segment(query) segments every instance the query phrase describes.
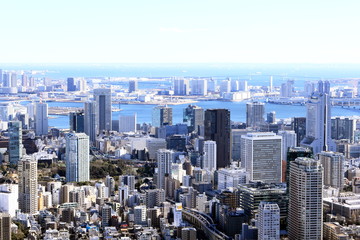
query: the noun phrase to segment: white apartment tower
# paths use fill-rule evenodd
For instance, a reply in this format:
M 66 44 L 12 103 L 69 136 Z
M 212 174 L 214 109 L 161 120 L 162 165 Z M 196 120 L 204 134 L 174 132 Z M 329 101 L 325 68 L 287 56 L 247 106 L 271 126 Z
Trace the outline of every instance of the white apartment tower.
M 260 203 L 258 211 L 258 223 L 257 221 L 258 227 L 258 240 L 271 240 L 280 239 L 280 209 L 278 205 L 279 204 L 268 202 L 260 202 Z
M 281 182 L 282 178 L 282 161 L 281 157 L 282 149 L 282 137 L 278 136 L 274 133 L 266 132 L 258 132 L 254 133 L 248 133 L 247 135 L 243 135 L 241 139 L 241 167 L 245 168 L 250 175 L 250 180 L 257 181 L 263 181 L 267 183 L 277 183 Z
M 172 162 L 174 152 L 170 150 L 164 149 L 159 149 L 157 152 L 157 170 L 158 168 L 157 175 L 157 188 L 160 189 L 165 189 L 165 175 L 167 175 L 171 176 Z
M 66 135 L 66 178 L 67 182 L 81 182 L 90 180 L 90 174 L 89 151 L 89 137 L 84 133 L 70 133 Z
M 37 190 L 38 184 L 37 177 L 37 161 L 30 156 L 25 156 L 18 162 L 19 185 L 19 209 L 24 213 L 35 214 L 38 209 L 38 197 Z
M 278 134 L 280 136 L 282 136 L 282 160 L 287 160 L 287 153 L 289 148 L 292 147 L 296 147 L 297 145 L 296 139 L 296 135 L 295 131 L 279 131 Z
M 322 231 L 323 220 L 322 215 L 323 213 L 322 194 L 323 182 L 323 168 L 320 161 L 309 158 L 297 158 L 290 163 L 289 192 L 288 230 L 288 235 L 290 240 L 296 239 L 311 240 L 322 240 L 323 230 Z
M 344 186 L 344 163 L 345 161 L 344 156 L 342 153 L 334 152 L 327 152 L 323 151 L 318 154 L 318 158 L 322 165 L 324 169 L 324 186 L 328 186 L 342 190 Z
M 137 117 L 136 113 L 132 115 L 120 115 L 119 118 L 119 132 L 136 132 L 136 127 Z
M 203 160 L 203 164 L 202 168 L 206 170 L 213 171 L 215 171 L 217 166 L 216 165 L 217 156 L 216 153 L 216 142 L 214 141 L 210 141 L 204 141 L 204 151 Z

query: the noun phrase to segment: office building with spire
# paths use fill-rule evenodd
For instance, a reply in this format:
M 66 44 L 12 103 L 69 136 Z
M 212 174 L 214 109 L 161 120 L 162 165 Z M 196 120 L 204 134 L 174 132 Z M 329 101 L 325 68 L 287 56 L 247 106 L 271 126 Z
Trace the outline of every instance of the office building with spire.
M 325 81 L 319 81 L 318 86 L 318 91 L 313 94 L 310 98 L 306 105 L 307 110 L 306 121 L 306 137 L 302 141 L 300 145 L 306 147 L 310 147 L 313 149 L 313 153 L 316 154 L 322 151 L 335 151 L 336 146 L 334 142 L 331 137 L 331 112 L 330 95 L 329 97 L 330 90 L 330 86 L 329 82 Z

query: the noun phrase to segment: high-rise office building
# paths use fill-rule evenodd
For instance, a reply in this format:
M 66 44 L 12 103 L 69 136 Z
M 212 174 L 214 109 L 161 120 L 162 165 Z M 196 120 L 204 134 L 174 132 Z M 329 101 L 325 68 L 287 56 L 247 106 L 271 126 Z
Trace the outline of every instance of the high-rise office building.
M 261 240 L 271 240 L 280 239 L 280 209 L 278 205 L 279 204 L 268 202 L 261 202 L 259 206 L 257 224 L 258 222 L 258 239 Z
M 354 133 L 356 129 L 356 120 L 351 118 L 343 118 L 337 117 L 331 119 L 331 138 L 337 140 L 348 139 L 350 143 L 354 143 Z
M 174 152 L 170 150 L 164 149 L 159 149 L 157 152 L 157 170 L 158 168 L 157 175 L 157 188 L 160 189 L 165 189 L 165 176 L 167 175 L 171 176 L 171 169 L 173 157 Z
M 207 94 L 207 79 L 192 79 L 191 82 L 191 95 L 197 95 L 206 96 Z
M 205 111 L 204 132 L 205 140 L 211 140 L 216 142 L 217 150 L 216 148 L 217 157 L 216 155 L 217 162 L 216 164 L 217 168 L 224 168 L 230 165 L 231 155 L 231 130 L 230 115 L 230 111 L 226 109 L 209 109 Z
M 272 124 L 270 123 L 275 123 L 276 121 L 276 112 L 274 111 L 267 113 L 267 118 L 266 122 Z
M 239 82 L 238 80 L 230 79 L 231 83 L 231 92 L 235 92 L 239 91 Z
M 173 112 L 171 107 L 163 106 L 157 106 L 153 108 L 152 113 L 152 125 L 155 127 L 161 127 L 169 125 L 172 125 L 172 120 L 173 116 L 172 112 Z
M 11 85 L 10 81 L 12 80 L 10 80 L 11 76 L 11 73 L 7 72 L 6 71 L 3 75 L 2 87 L 10 87 Z
M 28 81 L 28 77 L 24 72 L 21 77 L 22 88 L 23 87 L 27 87 L 29 85 Z
M 265 122 L 264 115 L 265 111 L 265 107 L 264 103 L 258 102 L 248 102 L 246 105 L 246 123 L 247 127 L 251 127 L 254 128 L 258 127 Z
M 9 122 L 8 122 L 9 142 L 9 162 L 12 164 L 18 164 L 18 162 L 22 156 L 23 145 L 22 144 L 22 126 L 21 122 L 17 121 L 11 121 Z
M 296 135 L 295 131 L 280 131 L 279 130 L 278 135 L 282 137 L 282 157 L 281 159 L 286 161 L 287 159 L 287 154 L 290 147 L 296 147 Z
M 136 132 L 136 130 L 137 116 L 135 112 L 133 115 L 119 115 L 119 132 Z
M 111 93 L 111 89 L 94 89 L 94 98 L 96 102 L 96 119 L 99 132 L 100 131 L 111 131 L 112 127 L 112 106 Z
M 286 176 L 282 178 L 286 181 L 288 187 L 289 185 L 289 179 L 290 169 L 290 165 L 293 160 L 294 162 L 296 158 L 301 157 L 312 158 L 313 156 L 313 154 L 311 148 L 297 147 L 292 147 L 290 148 L 289 148 L 287 153 L 286 172 L 285 171 Z M 286 189 L 289 190 L 289 187 Z
M 12 239 L 11 232 L 11 226 L 12 222 L 11 219 L 11 215 L 7 213 L 0 213 L 0 239 L 3 240 L 8 240 Z
M 84 132 L 88 135 L 91 142 L 95 142 L 98 131 L 98 127 L 97 114 L 96 115 L 97 109 L 97 105 L 95 101 L 88 101 L 90 102 L 85 102 L 84 115 Z
M 46 103 L 38 102 L 39 103 L 36 103 L 35 126 L 35 132 L 37 136 L 46 135 L 48 134 L 48 104 Z
M 323 230 L 323 216 L 322 218 L 323 210 L 322 198 L 323 194 L 322 192 L 323 182 L 323 170 L 320 161 L 309 158 L 298 158 L 290 163 L 290 184 L 289 189 L 290 193 L 289 200 L 288 229 L 288 235 L 290 240 L 294 239 L 315 240 L 315 239 L 322 240 Z
M 129 80 L 129 90 L 128 88 L 129 93 L 130 93 L 134 92 L 138 90 L 138 83 L 137 79 L 131 79 L 133 80 Z
M 301 141 L 305 138 L 306 134 L 306 118 L 304 117 L 296 117 L 292 118 L 292 130 L 294 130 L 296 134 L 297 138 L 296 141 L 298 148 L 300 145 Z
M 38 185 L 37 176 L 38 178 L 37 171 L 37 161 L 29 156 L 25 156 L 18 162 L 19 185 L 19 208 L 23 213 L 27 213 L 34 214 L 38 209 L 38 198 L 37 189 Z
M 199 133 L 199 128 L 203 127 L 204 125 L 204 109 L 200 107 L 192 105 L 190 105 L 184 109 L 183 116 L 183 122 L 187 124 L 188 126 L 188 132 L 192 132 L 194 131 Z
M 67 182 L 84 182 L 90 180 L 90 171 L 89 148 L 89 137 L 84 133 L 68 133 L 66 136 L 66 178 Z
M 282 170 L 281 172 L 282 166 L 281 156 L 282 152 L 282 137 L 278 136 L 274 133 L 267 133 L 259 132 L 257 133 L 248 133 L 247 135 L 243 135 L 241 140 L 241 166 L 247 170 L 250 174 L 250 180 L 259 181 L 263 181 L 267 183 L 278 183 L 282 181 Z
M 174 95 L 184 96 L 185 95 L 189 95 L 190 89 L 189 81 L 190 80 L 181 78 L 182 79 L 174 79 Z
M 214 141 L 208 140 L 210 141 L 204 141 L 204 151 L 202 168 L 206 170 L 213 171 L 217 170 L 216 165 L 217 160 L 216 157 L 216 142 Z
M 70 130 L 78 133 L 86 131 L 85 130 L 85 126 L 84 128 L 85 122 L 85 118 L 84 113 L 83 111 L 79 111 L 77 112 L 72 112 L 69 114 Z
M 318 91 L 314 93 L 306 104 L 307 108 L 306 125 L 306 137 L 302 140 L 301 145 L 303 146 L 310 147 L 313 149 L 314 155 L 322 151 L 335 151 L 336 146 L 334 142 L 331 138 L 331 107 L 329 94 L 330 88 L 329 83 L 325 82 L 319 81 Z
M 342 190 L 344 186 L 344 165 L 345 159 L 343 154 L 342 153 L 332 152 L 325 152 L 323 151 L 318 154 L 318 158 L 322 165 L 324 170 L 324 186 L 328 186 Z
M 69 78 L 67 78 L 67 91 L 76 91 L 76 86 L 75 79 L 71 77 Z

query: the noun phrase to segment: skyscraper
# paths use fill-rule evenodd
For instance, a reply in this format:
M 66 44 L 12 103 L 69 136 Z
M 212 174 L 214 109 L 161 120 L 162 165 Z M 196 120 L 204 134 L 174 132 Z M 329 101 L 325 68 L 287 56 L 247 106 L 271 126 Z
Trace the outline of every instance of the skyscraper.
M 178 95 L 182 96 L 185 95 L 189 95 L 190 89 L 189 80 L 187 79 L 182 78 L 178 79 L 174 79 L 174 95 Z
M 279 131 L 278 134 L 280 136 L 282 136 L 282 157 L 281 159 L 286 161 L 287 160 L 287 156 L 288 150 L 290 147 L 296 147 L 296 133 L 293 131 Z
M 321 162 L 324 170 L 324 186 L 328 186 L 342 190 L 344 186 L 344 165 L 345 159 L 343 154 L 342 153 L 332 152 L 325 152 L 323 151 L 318 154 L 319 161 Z
M 10 121 L 12 122 L 8 122 L 9 142 L 9 162 L 12 164 L 18 164 L 18 162 L 22 156 L 22 151 L 23 147 L 22 142 L 22 126 L 21 122 L 17 121 Z
M 19 209 L 24 213 L 28 213 L 33 214 L 37 211 L 38 207 L 38 200 L 37 189 L 38 185 L 37 178 L 37 161 L 30 156 L 24 156 L 19 162 L 18 166 L 19 182 Z
M 282 177 L 282 163 L 281 159 L 282 147 L 282 137 L 278 136 L 274 133 L 266 133 L 260 132 L 258 133 L 248 133 L 247 135 L 243 135 L 241 140 L 241 166 L 247 170 L 250 174 L 250 180 L 259 181 L 263 181 L 267 183 L 280 183 L 282 180 L 281 175 Z
M 137 117 L 136 113 L 132 115 L 120 115 L 119 118 L 119 132 L 136 132 L 136 129 Z
M 67 78 L 67 91 L 76 91 L 76 88 L 75 79 L 71 77 L 69 78 Z
M 162 127 L 168 125 L 172 125 L 172 119 L 173 117 L 172 112 L 172 108 L 171 107 L 163 106 L 157 106 L 153 108 L 152 113 L 152 125 L 155 127 Z
M 88 101 L 90 102 L 85 102 L 84 115 L 84 132 L 88 135 L 91 142 L 95 142 L 98 131 L 98 122 L 96 117 L 97 117 L 96 113 L 97 109 L 97 105 L 95 101 Z
M 291 147 L 290 149 L 289 147 L 287 154 L 286 171 L 286 175 L 284 179 L 286 181 L 287 185 L 288 186 L 287 191 L 289 190 L 289 179 L 290 169 L 290 165 L 293 160 L 294 162 L 296 158 L 301 157 L 312 158 L 313 156 L 313 154 L 311 148 L 297 147 Z
M 131 79 L 133 80 L 129 80 L 129 90 L 128 88 L 129 93 L 130 93 L 134 92 L 138 90 L 138 81 L 135 79 Z
M 231 130 L 230 115 L 230 111 L 226 109 L 209 109 L 205 111 L 204 129 L 205 135 L 205 140 L 211 140 L 216 142 L 217 147 L 216 151 L 217 157 L 216 155 L 217 162 L 216 164 L 217 168 L 224 168 L 230 165 L 231 155 Z
M 84 113 L 83 111 L 79 111 L 77 112 L 71 112 L 69 115 L 70 127 L 70 131 L 79 132 L 77 133 L 83 132 L 85 131 L 84 126 L 84 121 L 85 121 L 84 117 Z
M 331 119 L 331 135 L 332 139 L 340 140 L 343 139 L 348 139 L 350 143 L 354 143 L 354 133 L 356 129 L 356 120 L 351 118 L 343 118 L 337 117 Z
M 190 133 L 194 131 L 197 132 L 199 132 L 199 128 L 203 127 L 204 125 L 204 109 L 203 109 L 200 107 L 192 105 L 189 105 L 188 107 L 184 109 L 183 116 L 183 122 L 187 124 L 188 126 L 188 132 L 190 132 Z
M 318 91 L 313 94 L 309 100 L 307 104 L 306 129 L 306 137 L 302 140 L 301 145 L 309 147 L 312 147 L 314 154 L 316 154 L 322 151 L 335 151 L 336 146 L 331 137 L 331 109 L 330 98 L 328 94 L 330 90 L 330 87 L 328 82 L 319 81 Z
M 89 181 L 90 179 L 89 141 L 89 137 L 84 133 L 68 133 L 66 136 L 66 178 L 67 182 L 78 182 Z
M 298 147 L 300 146 L 301 141 L 305 138 L 306 134 L 306 118 L 304 117 L 296 117 L 292 118 L 292 130 L 294 130 L 296 134 L 297 138 L 296 142 Z
M 269 123 L 275 123 L 276 121 L 276 112 L 274 111 L 267 113 L 267 118 L 266 122 Z
M 3 240 L 10 240 L 11 238 L 11 226 L 12 222 L 11 219 L 11 215 L 7 213 L 0 213 L 0 239 Z
M 280 209 L 278 205 L 279 204 L 268 202 L 261 202 L 259 206 L 258 215 L 258 230 L 259 228 L 258 239 L 261 240 L 271 240 L 280 239 Z
M 322 231 L 323 220 L 322 215 L 323 213 L 322 194 L 323 180 L 323 170 L 320 161 L 309 158 L 298 158 L 290 163 L 290 184 L 289 189 L 290 193 L 289 202 L 288 229 L 288 235 L 290 240 L 294 239 L 313 240 L 322 240 L 323 230 Z
M 264 115 L 265 111 L 265 107 L 264 103 L 258 102 L 248 102 L 246 105 L 246 123 L 247 127 L 251 127 L 254 128 L 258 127 L 265 122 Z
M 214 141 L 208 140 L 210 141 L 204 141 L 204 151 L 202 168 L 210 171 L 214 171 L 217 169 L 216 166 L 217 159 L 216 156 L 216 142 Z
M 206 96 L 207 94 L 207 79 L 192 79 L 191 82 L 191 95 L 199 95 Z
M 158 168 L 157 177 L 157 188 L 160 189 L 165 189 L 165 176 L 167 175 L 171 176 L 171 169 L 173 157 L 174 152 L 170 150 L 164 149 L 159 149 L 157 152 L 157 170 Z
M 37 136 L 46 135 L 48 134 L 48 104 L 46 103 L 39 102 L 37 103 L 36 104 L 35 126 L 35 132 Z
M 96 102 L 96 119 L 99 132 L 100 131 L 111 131 L 112 127 L 112 106 L 111 93 L 111 89 L 94 89 L 94 98 Z

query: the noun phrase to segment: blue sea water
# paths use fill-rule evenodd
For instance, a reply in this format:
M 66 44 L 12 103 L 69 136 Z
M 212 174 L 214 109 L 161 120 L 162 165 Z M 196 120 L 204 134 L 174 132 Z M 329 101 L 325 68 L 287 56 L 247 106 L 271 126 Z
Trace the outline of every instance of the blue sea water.
M 201 101 L 194 104 L 205 109 L 218 108 L 225 108 L 230 110 L 232 121 L 241 122 L 246 122 L 246 102 L 234 102 L 212 101 Z M 152 105 L 137 105 L 131 104 L 126 105 L 124 104 L 120 106 L 123 111 L 113 112 L 113 119 L 118 119 L 120 114 L 127 115 L 135 113 L 137 114 L 137 123 L 151 123 L 151 119 L 152 109 L 156 106 Z M 266 112 L 275 111 L 277 119 L 282 119 L 294 117 L 306 117 L 306 107 L 297 105 L 282 105 L 266 103 L 265 108 Z M 60 128 L 69 128 L 69 120 L 68 116 L 51 115 L 49 121 L 49 126 Z M 349 108 L 342 108 L 337 106 L 332 108 L 332 116 L 356 116 L 360 114 L 360 110 Z M 170 106 L 173 108 L 173 123 L 182 123 L 183 113 L 183 109 L 186 108 L 187 104 L 183 104 L 179 105 Z M 49 106 L 83 107 L 83 103 L 48 102 Z M 114 105 L 114 107 L 118 107 L 118 105 Z

